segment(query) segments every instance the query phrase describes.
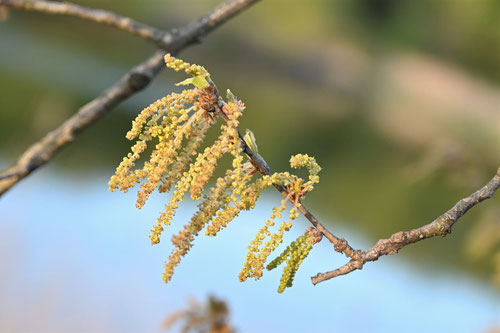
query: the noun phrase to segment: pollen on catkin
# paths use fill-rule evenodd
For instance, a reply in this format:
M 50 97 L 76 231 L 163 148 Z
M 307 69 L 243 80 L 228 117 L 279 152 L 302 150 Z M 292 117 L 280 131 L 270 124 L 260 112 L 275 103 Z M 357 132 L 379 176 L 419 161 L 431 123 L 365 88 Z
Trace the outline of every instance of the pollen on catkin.
M 287 172 L 279 173 L 275 173 L 268 178 L 272 184 L 277 184 L 283 186 L 287 189 L 288 194 L 282 201 L 280 206 L 273 209 L 270 219 L 266 221 L 264 226 L 258 232 L 255 237 L 247 247 L 248 250 L 243 267 L 238 276 L 240 281 L 244 281 L 248 278 L 260 279 L 263 274 L 263 268 L 268 257 L 283 241 L 284 232 L 289 230 L 292 226 L 292 221 L 299 216 L 298 209 L 300 206 L 300 201 L 305 195 L 305 194 L 313 189 L 313 185 L 319 181 L 319 177 L 317 175 L 321 169 L 314 158 L 302 154 L 298 154 L 291 157 L 290 164 L 292 168 L 306 167 L 309 172 L 309 181 L 305 182 L 300 178 Z M 288 201 L 292 202 L 293 206 L 290 210 L 289 214 L 289 218 L 287 222 L 282 222 L 278 228 L 278 232 L 272 233 L 270 229 L 275 225 L 275 218 L 282 218 L 282 213 L 285 209 Z
M 167 54 L 165 58 L 166 66 L 177 71 L 182 71 L 193 76 L 177 84 L 192 87 L 177 93 L 172 93 L 154 102 L 142 110 L 132 123 L 132 128 L 125 134 L 128 140 L 135 141 L 129 153 L 123 158 L 109 182 L 110 191 L 126 191 L 138 184 L 136 207 L 141 209 L 156 189 L 160 192 L 172 192 L 169 199 L 151 231 L 150 238 L 152 244 L 159 243 L 165 227 L 170 225 L 180 204 L 188 193 L 193 201 L 201 200 L 195 213 L 190 220 L 171 240 L 174 247 L 165 265 L 163 280 L 168 283 L 172 278 L 175 268 L 192 247 L 195 237 L 205 229 L 205 235 L 215 236 L 239 215 L 241 211 L 253 209 L 262 192 L 273 184 L 286 194 L 279 207 L 274 208 L 270 216 L 248 247 L 248 253 L 239 277 L 242 282 L 249 277 L 261 278 L 268 256 L 278 248 L 283 241 L 285 233 L 292 227 L 292 221 L 299 216 L 300 202 L 319 180 L 318 174 L 321 169 L 312 156 L 300 154 L 291 157 L 290 164 L 292 168 L 306 167 L 310 173 L 307 181 L 288 172 L 269 174 L 269 168 L 258 153 L 254 134 L 248 130 L 243 138 L 237 128 L 246 105 L 227 89 L 226 102 L 220 95 L 207 70 L 202 66 L 188 63 Z M 268 265 L 268 269 L 286 261 L 279 292 L 292 283 L 294 274 L 314 243 L 322 239 L 315 229 L 314 237 L 307 233 L 297 239 L 276 259 Z M 225 155 L 230 155 L 232 159 L 231 167 L 207 190 L 215 172 L 219 161 Z M 204 146 L 206 134 L 217 119 L 222 119 L 219 129 L 219 135 L 211 145 Z M 276 226 L 276 220 L 281 220 L 288 205 L 292 205 L 288 213 L 288 220 L 283 220 Z M 253 158 L 245 161 L 244 150 Z M 149 158 L 143 158 L 146 151 L 150 152 Z
M 267 265 L 267 270 L 272 270 L 282 263 L 286 261 L 286 265 L 284 268 L 279 287 L 277 292 L 282 293 L 287 287 L 291 287 L 293 282 L 294 277 L 300 265 L 309 253 L 313 245 L 313 236 L 307 231 L 294 241 L 276 258 Z
M 171 279 L 175 268 L 179 263 L 182 257 L 191 249 L 193 240 L 208 222 L 212 220 L 217 212 L 224 207 L 228 197 L 227 191 L 231 186 L 231 182 L 232 170 L 227 170 L 225 177 L 218 178 L 216 184 L 205 196 L 203 201 L 198 206 L 198 211 L 194 214 L 189 223 L 185 225 L 183 229 L 176 235 L 172 237 L 172 242 L 174 248 L 168 260 L 165 264 L 165 271 L 163 275 L 163 279 L 166 283 Z

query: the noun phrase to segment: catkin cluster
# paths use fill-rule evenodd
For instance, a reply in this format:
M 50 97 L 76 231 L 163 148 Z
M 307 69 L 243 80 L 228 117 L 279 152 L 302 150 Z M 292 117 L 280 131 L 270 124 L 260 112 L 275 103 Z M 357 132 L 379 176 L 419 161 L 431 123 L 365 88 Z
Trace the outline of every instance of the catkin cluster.
M 270 176 L 264 176 L 263 179 L 271 184 L 282 186 L 287 189 L 288 195 L 281 201 L 281 205 L 273 209 L 270 219 L 266 221 L 264 226 L 258 232 L 255 237 L 248 246 L 248 251 L 244 265 L 239 274 L 240 281 L 244 281 L 250 277 L 258 280 L 263 274 L 264 266 L 270 254 L 283 242 L 284 232 L 290 230 L 292 223 L 299 215 L 300 200 L 305 196 L 305 194 L 313 189 L 315 183 L 319 182 L 319 178 L 318 174 L 321 169 L 313 157 L 307 155 L 299 154 L 291 157 L 290 164 L 292 168 L 306 167 L 309 172 L 309 179 L 306 183 L 302 178 L 300 178 L 287 172 L 279 173 L 275 173 Z M 282 221 L 277 229 L 277 232 L 272 233 L 272 227 L 274 227 L 276 218 L 281 219 L 286 207 L 287 202 L 291 202 L 292 208 L 290 209 L 287 221 Z
M 152 229 L 150 239 L 153 245 L 159 243 L 164 227 L 170 225 L 180 203 L 188 193 L 192 200 L 200 200 L 197 211 L 186 225 L 171 239 L 174 247 L 165 266 L 163 281 L 171 281 L 175 268 L 191 248 L 195 237 L 204 229 L 207 236 L 214 236 L 242 211 L 252 209 L 263 190 L 272 185 L 285 189 L 286 196 L 264 224 L 248 247 L 249 251 L 239 277 L 242 282 L 249 277 L 260 278 L 267 258 L 283 241 L 284 233 L 292 227 L 292 221 L 299 216 L 300 200 L 310 191 L 319 180 L 318 174 L 321 169 L 313 158 L 303 154 L 293 155 L 289 162 L 292 168 L 306 167 L 310 173 L 308 181 L 287 172 L 258 176 L 258 167 L 255 160 L 246 161 L 243 152 L 245 147 L 251 150 L 254 158 L 262 159 L 258 154 L 254 136 L 249 130 L 243 140 L 238 130 L 239 118 L 246 106 L 228 90 L 226 102 L 221 98 L 205 67 L 185 62 L 166 54 L 165 59 L 167 67 L 190 74 L 191 78 L 182 81 L 177 85 L 192 85 L 191 89 L 184 90 L 180 93 L 173 93 L 153 103 L 142 111 L 133 122 L 131 130 L 126 135 L 127 139 L 136 141 L 129 154 L 122 160 L 109 182 L 110 191 L 120 190 L 126 192 L 132 187 L 139 183 L 136 206 L 141 209 L 155 188 L 160 192 L 173 192 Z M 290 284 L 301 260 L 295 260 L 297 244 L 303 247 L 306 242 L 299 238 L 285 250 L 287 263 L 283 277 L 286 285 Z M 217 179 L 214 186 L 207 190 L 207 185 L 215 171 L 218 162 L 225 153 L 232 157 L 232 165 L 223 176 Z M 201 149 L 208 128 L 219 118 L 224 120 L 220 126 L 220 134 L 213 144 Z M 274 232 L 276 220 L 281 219 L 288 203 L 292 204 L 286 221 L 282 221 Z M 139 163 L 141 156 L 149 147 L 151 152 L 148 160 Z

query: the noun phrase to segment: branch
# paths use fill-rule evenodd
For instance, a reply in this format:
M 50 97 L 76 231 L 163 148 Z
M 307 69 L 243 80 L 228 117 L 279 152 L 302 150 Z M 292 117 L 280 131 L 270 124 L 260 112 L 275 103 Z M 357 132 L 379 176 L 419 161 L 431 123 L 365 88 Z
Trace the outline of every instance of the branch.
M 176 39 L 184 43 L 181 47 L 191 44 L 201 42 L 206 35 L 207 35 L 222 24 L 260 0 L 231 0 L 218 6 L 210 13 L 203 17 L 199 20 L 188 25 L 178 30 L 174 29 L 173 32 L 177 34 Z
M 21 180 L 52 159 L 58 151 L 73 141 L 78 134 L 102 118 L 120 103 L 147 86 L 165 66 L 163 61 L 164 51 L 157 51 L 149 58 L 129 71 L 117 82 L 110 87 L 101 95 L 79 109 L 77 113 L 68 119 L 64 123 L 41 139 L 26 150 L 12 167 L 0 172 L 0 196 Z M 175 29 L 167 33 L 163 38 L 165 49 L 171 53 L 176 54 L 188 46 L 199 41 L 209 33 L 254 3 L 259 0 L 233 0 L 220 5 L 213 11 L 197 21 L 179 29 Z M 0 0 L 0 5 L 7 5 L 16 2 L 28 2 L 28 1 Z M 42 1 L 29 1 L 29 3 L 35 4 Z
M 32 11 L 36 11 L 48 14 L 71 16 L 114 27 L 133 34 L 155 43 L 159 48 L 171 53 L 190 44 L 201 41 L 203 37 L 228 20 L 259 0 L 238 0 L 228 1 L 218 6 L 210 13 L 203 17 L 199 20 L 179 29 L 174 29 L 169 32 L 138 22 L 128 17 L 121 16 L 110 11 L 90 8 L 66 2 L 60 2 L 41 0 L 0 0 L 0 6 L 4 6 L 22 10 Z
M 67 119 L 64 123 L 54 130 L 45 135 L 40 141 L 36 142 L 23 153 L 15 165 L 4 171 L 0 172 L 0 195 L 4 193 L 19 181 L 41 166 L 50 161 L 60 149 L 72 142 L 79 133 L 100 119 L 119 103 L 135 93 L 141 90 L 150 83 L 163 66 L 163 52 L 158 51 L 151 57 L 128 72 L 117 82 L 103 93 L 102 95 L 80 108 L 76 114 Z
M 0 0 L 0 5 L 22 10 L 32 11 L 36 11 L 48 14 L 71 16 L 111 26 L 120 29 L 154 42 L 161 48 L 164 48 L 163 42 L 163 38 L 167 33 L 161 30 L 136 21 L 130 18 L 118 15 L 112 12 L 99 9 L 89 8 L 67 2 L 60 2 L 40 0 Z
M 349 258 L 353 258 L 358 255 L 361 251 L 353 249 L 344 238 L 339 238 L 332 233 L 324 226 L 320 222 L 303 204 L 300 199 L 297 208 L 311 224 L 323 234 L 334 246 L 335 251 L 344 254 Z M 246 142 L 238 129 L 239 140 L 245 153 L 260 173 L 264 175 L 271 175 L 270 169 L 264 158 L 260 155 L 253 152 Z M 223 109 L 225 102 L 220 98 L 216 106 L 216 114 L 225 121 L 229 120 Z M 274 186 L 283 196 L 287 197 L 289 193 L 288 189 L 282 185 L 274 184 Z M 217 88 L 215 88 L 216 92 Z
M 397 232 L 387 239 L 381 239 L 370 249 L 363 251 L 358 251 L 354 257 L 345 265 L 337 269 L 324 273 L 319 273 L 312 278 L 313 285 L 338 276 L 345 275 L 363 267 L 365 263 L 378 260 L 380 256 L 395 254 L 404 247 L 410 244 L 429 238 L 437 236 L 445 236 L 451 233 L 452 226 L 456 223 L 458 219 L 474 206 L 487 199 L 492 198 L 495 192 L 500 186 L 500 167 L 496 175 L 483 187 L 469 196 L 456 203 L 452 208 L 432 222 L 419 228 L 404 232 Z
M 360 251 L 353 249 L 344 238 L 339 238 L 332 233 L 305 207 L 303 203 L 299 200 L 300 205 L 296 208 L 302 213 L 304 217 L 310 221 L 312 225 L 322 233 L 334 246 L 335 251 L 346 255 L 347 257 L 352 258 L 356 256 Z M 255 154 L 252 151 L 248 146 L 238 130 L 240 141 L 242 144 L 244 151 L 253 163 L 257 165 L 260 173 L 266 175 L 272 175 L 267 163 L 261 155 Z M 289 193 L 284 186 L 274 184 L 275 188 L 284 196 L 287 197 Z

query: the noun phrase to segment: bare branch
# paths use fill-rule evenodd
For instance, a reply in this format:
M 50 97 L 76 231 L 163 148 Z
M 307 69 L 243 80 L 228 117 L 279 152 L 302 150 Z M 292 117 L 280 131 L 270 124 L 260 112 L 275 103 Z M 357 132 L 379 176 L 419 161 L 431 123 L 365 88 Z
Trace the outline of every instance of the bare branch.
M 74 140 L 76 135 L 100 119 L 119 103 L 143 88 L 148 85 L 157 74 L 163 66 L 163 51 L 158 51 L 151 57 L 128 72 L 116 83 L 107 90 L 100 96 L 89 103 L 80 108 L 78 112 L 67 120 L 57 128 L 47 134 L 39 141 L 35 143 L 22 154 L 15 165 L 0 173 L 0 195 L 9 189 L 20 180 L 28 175 L 39 167 L 50 161 L 59 150 Z
M 60 2 L 40 0 L 0 0 L 0 5 L 22 10 L 35 11 L 42 12 L 48 14 L 63 15 L 72 16 L 91 21 L 111 26 L 128 32 L 154 42 L 161 48 L 164 48 L 163 42 L 163 38 L 166 34 L 166 32 L 136 21 L 130 18 L 121 16 L 109 11 L 98 9 L 89 8 L 67 2 Z
M 27 149 L 13 166 L 0 173 L 0 196 L 32 172 L 52 159 L 58 151 L 73 141 L 79 133 L 99 120 L 120 103 L 137 92 L 145 88 L 165 66 L 163 61 L 164 51 L 157 51 L 149 58 L 126 73 L 121 79 L 106 90 L 103 94 L 82 107 L 77 113 L 68 119 L 64 123 Z M 163 40 L 166 49 L 174 55 L 186 47 L 198 41 L 219 26 L 259 0 L 234 0 L 227 2 L 199 20 L 180 29 L 176 29 L 166 34 Z M 0 6 L 12 1 L 0 0 Z
M 41 0 L 0 0 L 0 5 L 22 10 L 36 11 L 48 14 L 71 16 L 107 25 L 123 30 L 153 42 L 160 48 L 171 53 L 175 50 L 179 50 L 187 45 L 201 41 L 203 37 L 228 20 L 258 1 L 260 0 L 232 0 L 220 5 L 210 13 L 198 20 L 180 29 L 174 29 L 169 32 L 138 22 L 130 18 L 118 15 L 110 11 L 90 8 L 66 2 L 60 2 Z
M 481 202 L 492 197 L 497 189 L 500 187 L 500 167 L 496 175 L 483 187 L 469 196 L 456 203 L 452 208 L 432 222 L 419 228 L 404 232 L 397 232 L 387 239 L 381 239 L 370 249 L 363 251 L 358 251 L 354 257 L 345 265 L 333 271 L 318 274 L 312 278 L 313 285 L 338 276 L 347 274 L 362 268 L 365 263 L 378 260 L 379 257 L 398 253 L 402 248 L 410 244 L 429 238 L 437 236 L 445 236 L 449 234 L 455 222 L 470 209 Z
M 190 44 L 201 42 L 205 36 L 225 22 L 247 8 L 260 0 L 232 0 L 220 5 L 211 12 L 199 20 L 188 25 L 176 31 L 176 40 L 185 43 L 181 46 L 177 45 L 177 47 L 184 47 Z M 171 44 L 175 46 L 176 42 Z

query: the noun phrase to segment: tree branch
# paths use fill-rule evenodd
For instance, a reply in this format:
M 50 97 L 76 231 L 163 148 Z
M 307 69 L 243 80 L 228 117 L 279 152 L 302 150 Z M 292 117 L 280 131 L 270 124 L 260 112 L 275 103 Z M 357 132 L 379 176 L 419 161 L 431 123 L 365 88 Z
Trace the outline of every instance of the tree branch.
M 303 204 L 299 199 L 299 204 L 297 208 L 311 224 L 323 234 L 334 246 L 335 251 L 344 254 L 349 258 L 353 258 L 358 255 L 361 251 L 353 249 L 344 238 L 339 238 L 332 233 L 324 226 L 320 222 Z M 253 152 L 246 142 L 238 129 L 239 140 L 245 153 L 260 173 L 264 175 L 271 175 L 270 169 L 264 158 L 260 155 Z M 216 106 L 217 110 L 216 114 L 222 118 L 225 122 L 229 120 L 223 109 L 225 103 L 221 98 Z M 274 184 L 274 186 L 283 196 L 287 197 L 289 194 L 288 189 L 282 185 Z
M 161 30 L 136 21 L 130 18 L 118 15 L 109 11 L 98 9 L 89 8 L 67 2 L 60 2 L 40 0 L 0 0 L 0 5 L 22 10 L 32 11 L 36 11 L 48 14 L 71 16 L 111 26 L 128 32 L 154 42 L 161 48 L 164 48 L 163 39 L 167 32 Z
M 203 37 L 222 24 L 259 0 L 236 0 L 228 1 L 218 6 L 210 13 L 203 17 L 199 20 L 179 29 L 174 29 L 168 32 L 136 21 L 128 17 L 121 16 L 110 11 L 85 7 L 68 2 L 60 2 L 41 0 L 0 0 L 0 6 L 4 6 L 22 10 L 32 11 L 36 11 L 48 14 L 71 16 L 114 27 L 128 32 L 155 43 L 159 48 L 171 53 L 190 44 L 201 41 Z
M 151 82 L 163 66 L 163 51 L 158 51 L 154 55 L 125 74 L 121 79 L 108 89 L 100 96 L 90 102 L 79 109 L 78 112 L 65 121 L 62 125 L 45 135 L 40 141 L 36 142 L 32 145 L 23 153 L 14 166 L 0 173 L 0 195 L 4 193 L 19 181 L 41 166 L 50 161 L 60 149 L 72 142 L 79 133 L 100 119 L 105 115 L 113 108 L 128 97 L 141 90 Z M 4 177 L 4 175 L 10 175 L 10 177 Z
M 324 273 L 319 273 L 312 278 L 313 285 L 338 276 L 345 275 L 363 267 L 365 263 L 378 260 L 380 256 L 395 254 L 404 247 L 410 244 L 429 238 L 437 236 L 445 236 L 451 233 L 453 224 L 470 209 L 481 202 L 487 199 L 492 198 L 495 192 L 500 186 L 500 167 L 496 175 L 483 187 L 469 196 L 456 203 L 452 208 L 432 222 L 419 228 L 404 232 L 397 232 L 387 239 L 381 239 L 370 249 L 363 251 L 357 251 L 356 255 L 346 264 L 337 269 Z
M 206 35 L 234 16 L 260 0 L 232 0 L 218 6 L 210 13 L 203 17 L 199 20 L 188 25 L 178 30 L 174 29 L 173 31 L 176 36 L 176 40 L 185 43 L 181 46 L 177 45 L 177 47 L 184 47 L 190 44 L 201 42 Z
M 357 255 L 359 251 L 353 249 L 344 238 L 339 238 L 332 233 L 323 225 L 320 222 L 304 205 L 300 199 L 299 201 L 300 205 L 296 208 L 304 215 L 304 217 L 310 221 L 312 225 L 322 233 L 334 246 L 335 251 L 346 255 L 347 257 L 352 258 Z M 257 165 L 260 173 L 266 175 L 272 175 L 267 163 L 261 155 L 257 155 L 253 153 L 244 140 L 239 132 L 238 133 L 245 152 L 254 164 Z M 283 196 L 287 197 L 289 193 L 285 187 L 275 184 L 274 186 Z
M 77 113 L 68 119 L 64 123 L 41 139 L 26 150 L 12 167 L 0 172 L 0 196 L 21 180 L 52 159 L 58 151 L 73 141 L 78 134 L 102 118 L 120 103 L 139 91 L 145 88 L 165 66 L 163 61 L 164 51 L 157 51 L 149 58 L 129 71 L 117 82 L 110 87 L 101 95 L 79 109 Z M 179 29 L 174 29 L 163 36 L 164 49 L 173 54 L 177 53 L 188 46 L 198 41 L 219 26 L 259 0 L 233 0 L 220 5 L 213 11 L 197 21 Z M 0 0 L 0 5 L 7 5 L 18 1 L 13 0 Z M 42 1 L 19 1 L 37 4 Z

